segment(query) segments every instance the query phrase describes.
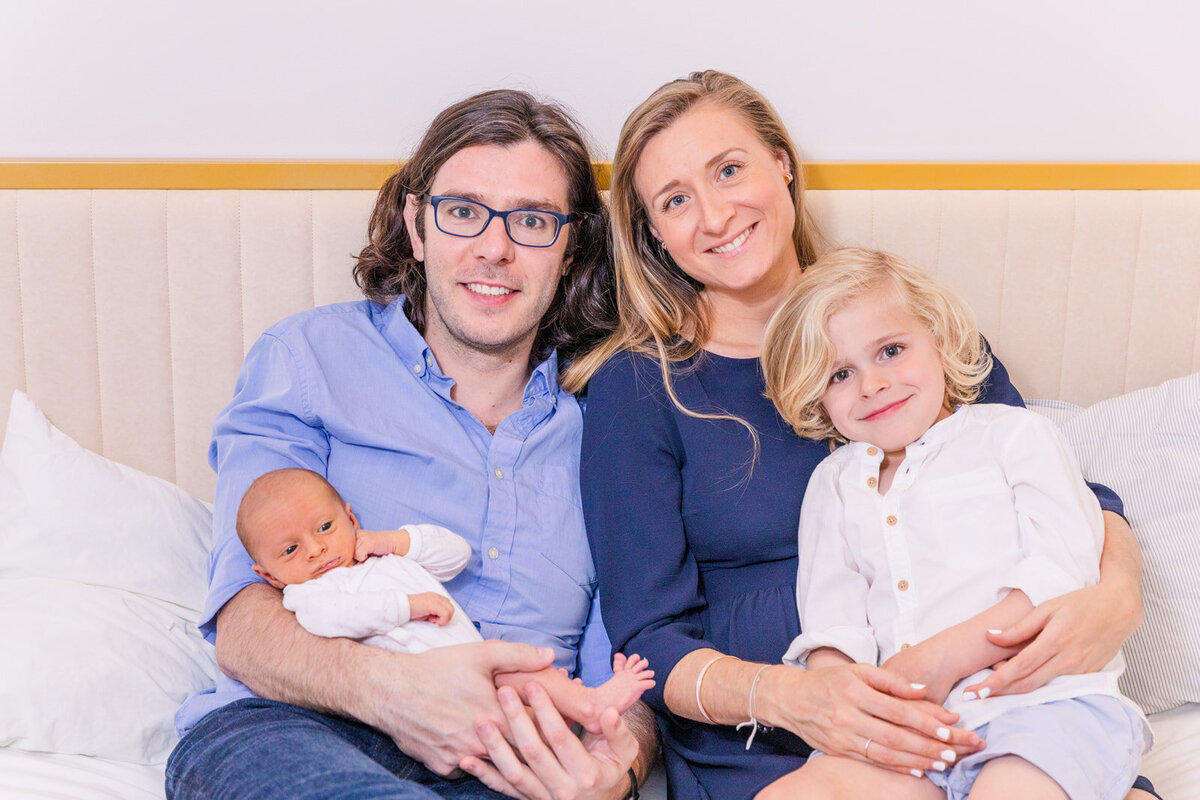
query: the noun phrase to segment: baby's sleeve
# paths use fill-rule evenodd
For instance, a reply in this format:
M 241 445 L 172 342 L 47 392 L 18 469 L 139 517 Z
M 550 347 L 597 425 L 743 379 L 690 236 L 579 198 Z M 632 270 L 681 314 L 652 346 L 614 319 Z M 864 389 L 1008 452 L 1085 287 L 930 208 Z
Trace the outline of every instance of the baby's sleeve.
M 434 576 L 440 582 L 447 582 L 459 574 L 471 558 L 472 551 L 468 542 L 460 536 L 441 526 L 427 524 L 409 524 L 402 527 L 410 534 L 410 547 L 406 557 L 418 563 Z
M 354 581 L 343 580 L 355 567 L 335 569 L 318 579 L 286 586 L 283 591 L 283 606 L 295 614 L 298 622 L 310 633 L 321 637 L 361 639 L 374 635 L 383 635 L 411 620 L 411 612 L 407 593 L 401 589 L 386 591 L 354 591 Z

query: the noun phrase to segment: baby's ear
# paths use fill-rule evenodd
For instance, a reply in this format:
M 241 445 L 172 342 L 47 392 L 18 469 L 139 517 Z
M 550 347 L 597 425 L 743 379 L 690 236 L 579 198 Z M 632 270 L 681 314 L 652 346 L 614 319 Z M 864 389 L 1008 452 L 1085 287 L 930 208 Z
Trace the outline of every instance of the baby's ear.
M 258 564 L 256 563 L 252 565 L 253 571 L 260 577 L 264 579 L 268 584 L 277 589 L 281 590 L 287 585 L 275 578 Z
M 359 529 L 359 525 L 349 503 L 345 503 L 344 507 L 349 520 L 353 527 L 356 533 Z

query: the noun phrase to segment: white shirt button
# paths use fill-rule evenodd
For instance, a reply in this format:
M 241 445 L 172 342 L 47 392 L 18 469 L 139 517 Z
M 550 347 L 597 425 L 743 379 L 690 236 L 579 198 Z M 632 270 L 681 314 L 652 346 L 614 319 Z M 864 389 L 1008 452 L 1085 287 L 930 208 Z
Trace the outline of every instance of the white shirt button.
M 418 363 L 414 364 L 412 368 L 415 374 L 421 374 L 424 368 L 422 364 Z
M 496 547 L 490 547 L 487 552 L 490 559 L 494 560 L 499 557 L 499 552 Z
M 501 468 L 498 467 L 494 469 L 494 473 L 498 479 L 503 479 L 504 474 Z

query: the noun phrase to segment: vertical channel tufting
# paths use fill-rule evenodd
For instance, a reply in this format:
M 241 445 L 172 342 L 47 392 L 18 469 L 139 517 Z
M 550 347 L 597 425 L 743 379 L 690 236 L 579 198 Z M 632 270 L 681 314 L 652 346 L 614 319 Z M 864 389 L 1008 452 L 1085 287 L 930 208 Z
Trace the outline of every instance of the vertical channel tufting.
M 20 217 L 22 192 L 16 191 L 14 201 L 14 235 L 16 258 L 18 309 L 18 328 L 20 332 L 22 372 L 20 387 L 25 390 L 28 385 L 29 365 L 29 352 L 26 331 L 25 296 L 23 281 L 22 244 L 20 233 Z M 7 396 L 4 402 L 9 402 Z
M 310 257 L 312 297 L 311 306 L 317 306 L 317 210 L 313 207 L 317 203 L 313 198 L 312 189 L 308 193 L 308 257 Z
M 89 190 L 88 197 L 90 260 L 91 291 L 93 304 L 93 319 L 96 342 L 95 362 L 97 393 L 96 397 L 99 438 L 99 452 L 104 453 L 105 429 L 105 415 L 102 372 L 100 364 L 101 360 L 101 350 L 105 345 L 100 336 L 100 316 L 96 273 L 97 269 L 96 256 L 95 207 L 95 190 Z
M 179 426 L 180 417 L 177 401 L 176 383 L 178 379 L 178 371 L 176 357 L 174 322 L 175 295 L 172 284 L 171 267 L 171 214 L 170 190 L 163 190 L 161 194 L 163 209 L 162 213 L 163 227 L 162 235 L 163 249 L 162 256 L 166 282 L 166 319 L 165 334 L 167 341 L 169 372 L 168 385 L 162 388 L 168 395 L 171 422 L 170 445 L 173 455 L 173 482 L 178 482 L 183 458 L 180 445 Z
M 241 310 L 241 321 L 240 340 L 243 344 L 243 352 L 248 351 L 250 344 L 247 338 L 246 311 L 247 300 L 246 293 L 246 281 L 244 255 L 244 248 L 242 210 L 243 191 L 239 190 L 235 194 L 237 201 L 237 208 L 236 227 L 238 249 L 237 254 L 237 270 L 239 278 L 238 292 Z
M 1076 268 L 1076 261 L 1078 250 L 1078 221 L 1079 215 L 1078 192 L 1070 191 L 1072 212 L 1070 247 L 1069 253 L 1066 285 L 1064 291 L 1066 299 L 1064 313 L 1065 320 L 1064 325 L 1065 329 L 1069 330 L 1072 320 L 1072 314 Z M 1061 399 L 1065 397 L 1066 369 L 1060 371 L 1057 390 L 1054 396 Z M 1064 331 L 1064 352 L 1067 335 Z
M 1124 362 L 1122 372 L 1122 392 L 1130 391 L 1130 377 L 1134 362 L 1134 355 L 1132 351 L 1134 342 L 1134 319 L 1136 304 L 1136 285 L 1141 266 L 1142 241 L 1144 236 L 1145 220 L 1145 196 L 1140 191 L 1137 196 L 1138 222 L 1132 264 L 1132 286 L 1128 296 L 1127 321 L 1128 334 L 1126 342 Z

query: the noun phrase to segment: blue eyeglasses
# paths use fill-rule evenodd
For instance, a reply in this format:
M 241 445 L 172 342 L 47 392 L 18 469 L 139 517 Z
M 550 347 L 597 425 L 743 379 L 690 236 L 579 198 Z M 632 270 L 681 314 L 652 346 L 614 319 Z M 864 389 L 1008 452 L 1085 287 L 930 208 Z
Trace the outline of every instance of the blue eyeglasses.
M 515 209 L 507 211 L 497 211 L 481 203 L 461 197 L 422 195 L 421 200 L 433 206 L 436 227 L 442 232 L 456 237 L 471 238 L 481 235 L 495 216 L 503 220 L 507 234 L 514 243 L 529 247 L 549 247 L 555 244 L 562 226 L 569 223 L 579 221 L 588 215 L 573 213 L 564 214 L 538 209 Z

